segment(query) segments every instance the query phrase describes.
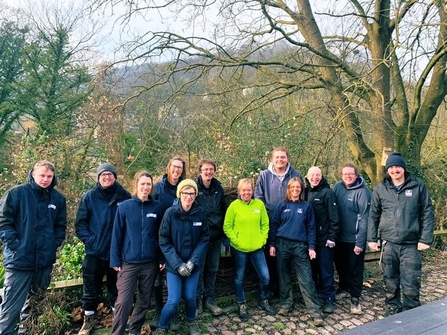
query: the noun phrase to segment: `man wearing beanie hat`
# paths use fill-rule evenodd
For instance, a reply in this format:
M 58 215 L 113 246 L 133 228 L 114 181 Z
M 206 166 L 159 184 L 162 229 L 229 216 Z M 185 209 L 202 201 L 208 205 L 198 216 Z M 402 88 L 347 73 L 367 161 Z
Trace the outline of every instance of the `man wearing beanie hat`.
M 107 276 L 107 290 L 110 307 L 113 309 L 117 296 L 117 290 L 116 285 L 117 273 L 109 264 L 111 238 L 114 219 L 116 211 L 120 203 L 131 198 L 130 193 L 125 190 L 117 181 L 117 170 L 111 163 L 102 163 L 97 169 L 97 182 L 95 187 L 82 196 L 77 213 L 75 223 L 76 235 L 85 245 L 85 250 L 86 254 L 82 265 L 83 283 L 83 289 L 82 306 L 84 310 L 84 323 L 78 335 L 89 335 L 93 329 L 94 323 L 94 314 L 100 301 L 102 283 L 105 273 Z
M 105 172 L 107 171 L 112 173 L 114 176 L 115 181 L 117 178 L 117 173 L 116 169 L 112 164 L 108 163 L 102 163 L 97 169 L 97 174 L 98 180 L 100 179 L 99 177 Z
M 396 152 L 390 154 L 386 162 L 386 176 L 383 181 L 376 186 L 372 195 L 368 227 L 368 245 L 372 251 L 378 251 L 379 230 L 382 241 L 382 263 L 383 275 L 386 291 L 385 301 L 387 305 L 389 314 L 393 314 L 420 306 L 421 304 L 419 299 L 422 269 L 422 258 L 421 251 L 428 250 L 433 240 L 434 218 L 434 212 L 430 196 L 426 185 L 406 171 L 406 164 L 401 154 Z
M 390 154 L 387 159 L 385 168 L 388 172 L 388 168 L 393 166 L 397 166 L 402 167 L 405 171 L 406 169 L 406 164 L 401 154 L 397 152 L 394 152 Z

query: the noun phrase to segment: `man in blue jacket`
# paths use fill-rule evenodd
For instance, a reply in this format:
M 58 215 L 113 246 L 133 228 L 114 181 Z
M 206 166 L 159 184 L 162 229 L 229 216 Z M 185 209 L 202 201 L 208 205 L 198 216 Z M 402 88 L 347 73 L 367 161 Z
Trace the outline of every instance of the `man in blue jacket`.
M 77 213 L 75 224 L 76 234 L 81 241 L 85 244 L 85 250 L 86 254 L 82 265 L 83 285 L 83 289 L 82 306 L 84 310 L 84 323 L 78 335 L 89 335 L 94 326 L 94 315 L 102 293 L 102 284 L 105 273 L 107 276 L 107 292 L 110 305 L 113 309 L 118 294 L 116 285 L 117 273 L 109 264 L 110 254 L 110 249 L 114 218 L 119 204 L 125 200 L 130 199 L 131 195 L 117 182 L 117 171 L 115 167 L 107 162 L 99 166 L 97 170 L 97 175 L 98 181 L 95 187 L 82 196 Z
M 42 160 L 35 164 L 29 175 L 29 183 L 16 186 L 9 189 L 0 200 L 0 238 L 4 246 L 4 257 L 3 262 L 6 269 L 2 302 L 0 306 L 0 335 L 12 335 L 19 317 L 22 322 L 27 318 L 34 303 L 31 299 L 35 300 L 50 284 L 53 265 L 56 260 L 56 251 L 65 238 L 66 222 L 66 198 L 54 188 L 57 183 L 54 166 L 50 161 Z M 21 324 L 19 334 L 27 333 Z
M 408 310 L 421 305 L 419 298 L 422 272 L 422 258 L 421 251 L 428 250 L 433 240 L 434 218 L 434 211 L 428 190 L 425 184 L 407 172 L 406 164 L 400 153 L 395 152 L 389 155 L 386 162 L 386 170 L 387 174 L 384 180 L 375 187 L 372 195 L 370 213 L 368 223 L 368 245 L 372 251 L 378 250 L 379 229 L 383 244 L 382 267 L 386 293 L 385 301 L 390 315 L 404 310 Z

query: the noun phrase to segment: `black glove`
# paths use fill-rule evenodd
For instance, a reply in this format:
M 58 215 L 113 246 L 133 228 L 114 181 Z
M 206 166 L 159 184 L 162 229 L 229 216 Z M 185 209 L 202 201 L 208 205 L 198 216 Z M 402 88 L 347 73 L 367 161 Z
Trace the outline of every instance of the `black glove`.
M 182 276 L 185 277 L 189 277 L 191 275 L 191 271 L 188 269 L 187 264 L 183 263 L 182 264 L 178 269 L 178 273 Z
M 186 264 L 186 266 L 188 270 L 190 273 L 191 275 L 193 268 L 194 270 L 194 265 L 195 267 L 194 262 L 193 264 L 191 260 L 189 260 Z

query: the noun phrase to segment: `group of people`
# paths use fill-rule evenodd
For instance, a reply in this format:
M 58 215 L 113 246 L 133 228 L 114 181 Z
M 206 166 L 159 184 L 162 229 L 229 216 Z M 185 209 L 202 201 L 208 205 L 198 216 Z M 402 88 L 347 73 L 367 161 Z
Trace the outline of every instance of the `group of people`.
M 361 297 L 366 244 L 372 250 L 383 249 L 382 264 L 387 304 L 392 314 L 420 306 L 419 298 L 422 260 L 420 252 L 429 248 L 433 239 L 434 211 L 426 185 L 408 172 L 405 161 L 399 153 L 391 153 L 386 162 L 386 178 L 370 192 L 356 165 L 349 163 L 341 167 L 341 180 L 331 189 L 319 167 L 310 167 L 305 177 L 290 165 L 287 149 L 280 147 L 273 150 L 271 164 L 261 172 L 254 186 L 251 179 L 240 179 L 237 189 L 238 197 L 226 207 L 222 185 L 215 177 L 217 166 L 212 160 L 204 159 L 199 162 L 199 175 L 195 180 L 186 178 L 186 163 L 181 157 L 173 157 L 167 165 L 165 175 L 154 186 L 152 174 L 144 170 L 134 174 L 132 195 L 118 183 L 116 167 L 106 162 L 97 168 L 97 185 L 81 197 L 75 221 L 76 234 L 85 245 L 85 257 L 82 265 L 84 322 L 79 335 L 89 335 L 94 327 L 96 310 L 101 298 L 104 275 L 110 305 L 113 311 L 112 334 L 140 334 L 150 302 L 154 300 L 155 312 L 151 324 L 158 335 L 180 328 L 178 306 L 183 298 L 185 309 L 185 318 L 191 335 L 201 334 L 197 319 L 204 308 L 217 317 L 224 311 L 216 304 L 216 283 L 223 237 L 228 237 L 233 264 L 235 296 L 240 320 L 250 320 L 244 289 L 245 275 L 249 260 L 259 278 L 257 306 L 269 314 L 289 315 L 295 304 L 292 275 L 294 269 L 303 300 L 315 326 L 324 326 L 323 313 L 333 313 L 335 299 L 351 298 L 351 314 L 362 314 Z M 30 172 L 29 183 L 10 188 L 0 200 L 0 238 L 4 245 L 4 264 L 6 269 L 3 298 L 0 307 L 0 335 L 12 334 L 19 320 L 19 333 L 26 333 L 23 325 L 38 294 L 49 286 L 57 249 L 65 239 L 66 219 L 66 200 L 54 187 L 57 183 L 54 165 L 47 161 L 38 161 Z M 279 295 L 279 303 L 276 309 L 270 303 L 272 295 Z M 168 299 L 163 303 L 163 281 L 167 284 Z M 334 263 L 339 277 L 337 290 L 334 278 Z

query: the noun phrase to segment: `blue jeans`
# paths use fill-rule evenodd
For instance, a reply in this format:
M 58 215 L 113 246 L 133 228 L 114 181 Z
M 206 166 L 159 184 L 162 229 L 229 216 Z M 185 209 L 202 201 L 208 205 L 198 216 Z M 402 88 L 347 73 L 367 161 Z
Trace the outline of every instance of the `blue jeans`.
M 231 248 L 231 254 L 234 264 L 234 280 L 236 300 L 237 303 L 245 303 L 244 282 L 246 269 L 249 259 L 259 278 L 258 294 L 260 299 L 263 300 L 267 299 L 268 293 L 268 288 L 270 277 L 263 249 L 259 249 L 252 252 L 245 252 L 239 251 L 232 247 Z
M 324 301 L 330 300 L 335 301 L 335 292 L 334 269 L 334 248 L 329 248 L 325 246 L 317 246 L 315 250 L 316 252 L 316 259 L 311 261 L 314 282 L 315 282 L 318 294 Z
M 23 321 L 29 316 L 31 304 L 30 300 L 39 298 L 39 293 L 44 293 L 50 284 L 53 266 L 49 266 L 35 271 L 26 271 L 7 269 L 5 274 L 3 298 L 0 308 L 0 335 L 12 335 L 16 324 L 20 315 L 20 320 Z
M 293 304 L 293 288 L 291 270 L 293 264 L 295 270 L 298 282 L 306 307 L 311 315 L 318 316 L 321 314 L 321 308 L 319 300 L 312 277 L 312 273 L 308 251 L 308 247 L 307 243 L 278 238 L 276 249 L 277 264 L 280 288 L 280 302 L 282 307 L 288 308 L 292 308 Z
M 220 239 L 214 241 L 210 241 L 206 255 L 204 261 L 197 289 L 197 300 L 201 301 L 204 297 L 209 303 L 215 303 L 215 287 L 217 275 L 219 267 L 220 258 L 222 243 Z
M 184 287 L 183 298 L 185 302 L 185 311 L 187 321 L 194 321 L 196 318 L 196 296 L 197 286 L 200 274 L 199 270 L 192 272 L 191 277 L 183 277 L 179 274 L 167 271 L 166 274 L 168 293 L 167 301 L 162 310 L 159 323 L 157 328 L 167 329 L 171 319 L 172 315 L 176 312 L 182 296 L 182 284 Z

